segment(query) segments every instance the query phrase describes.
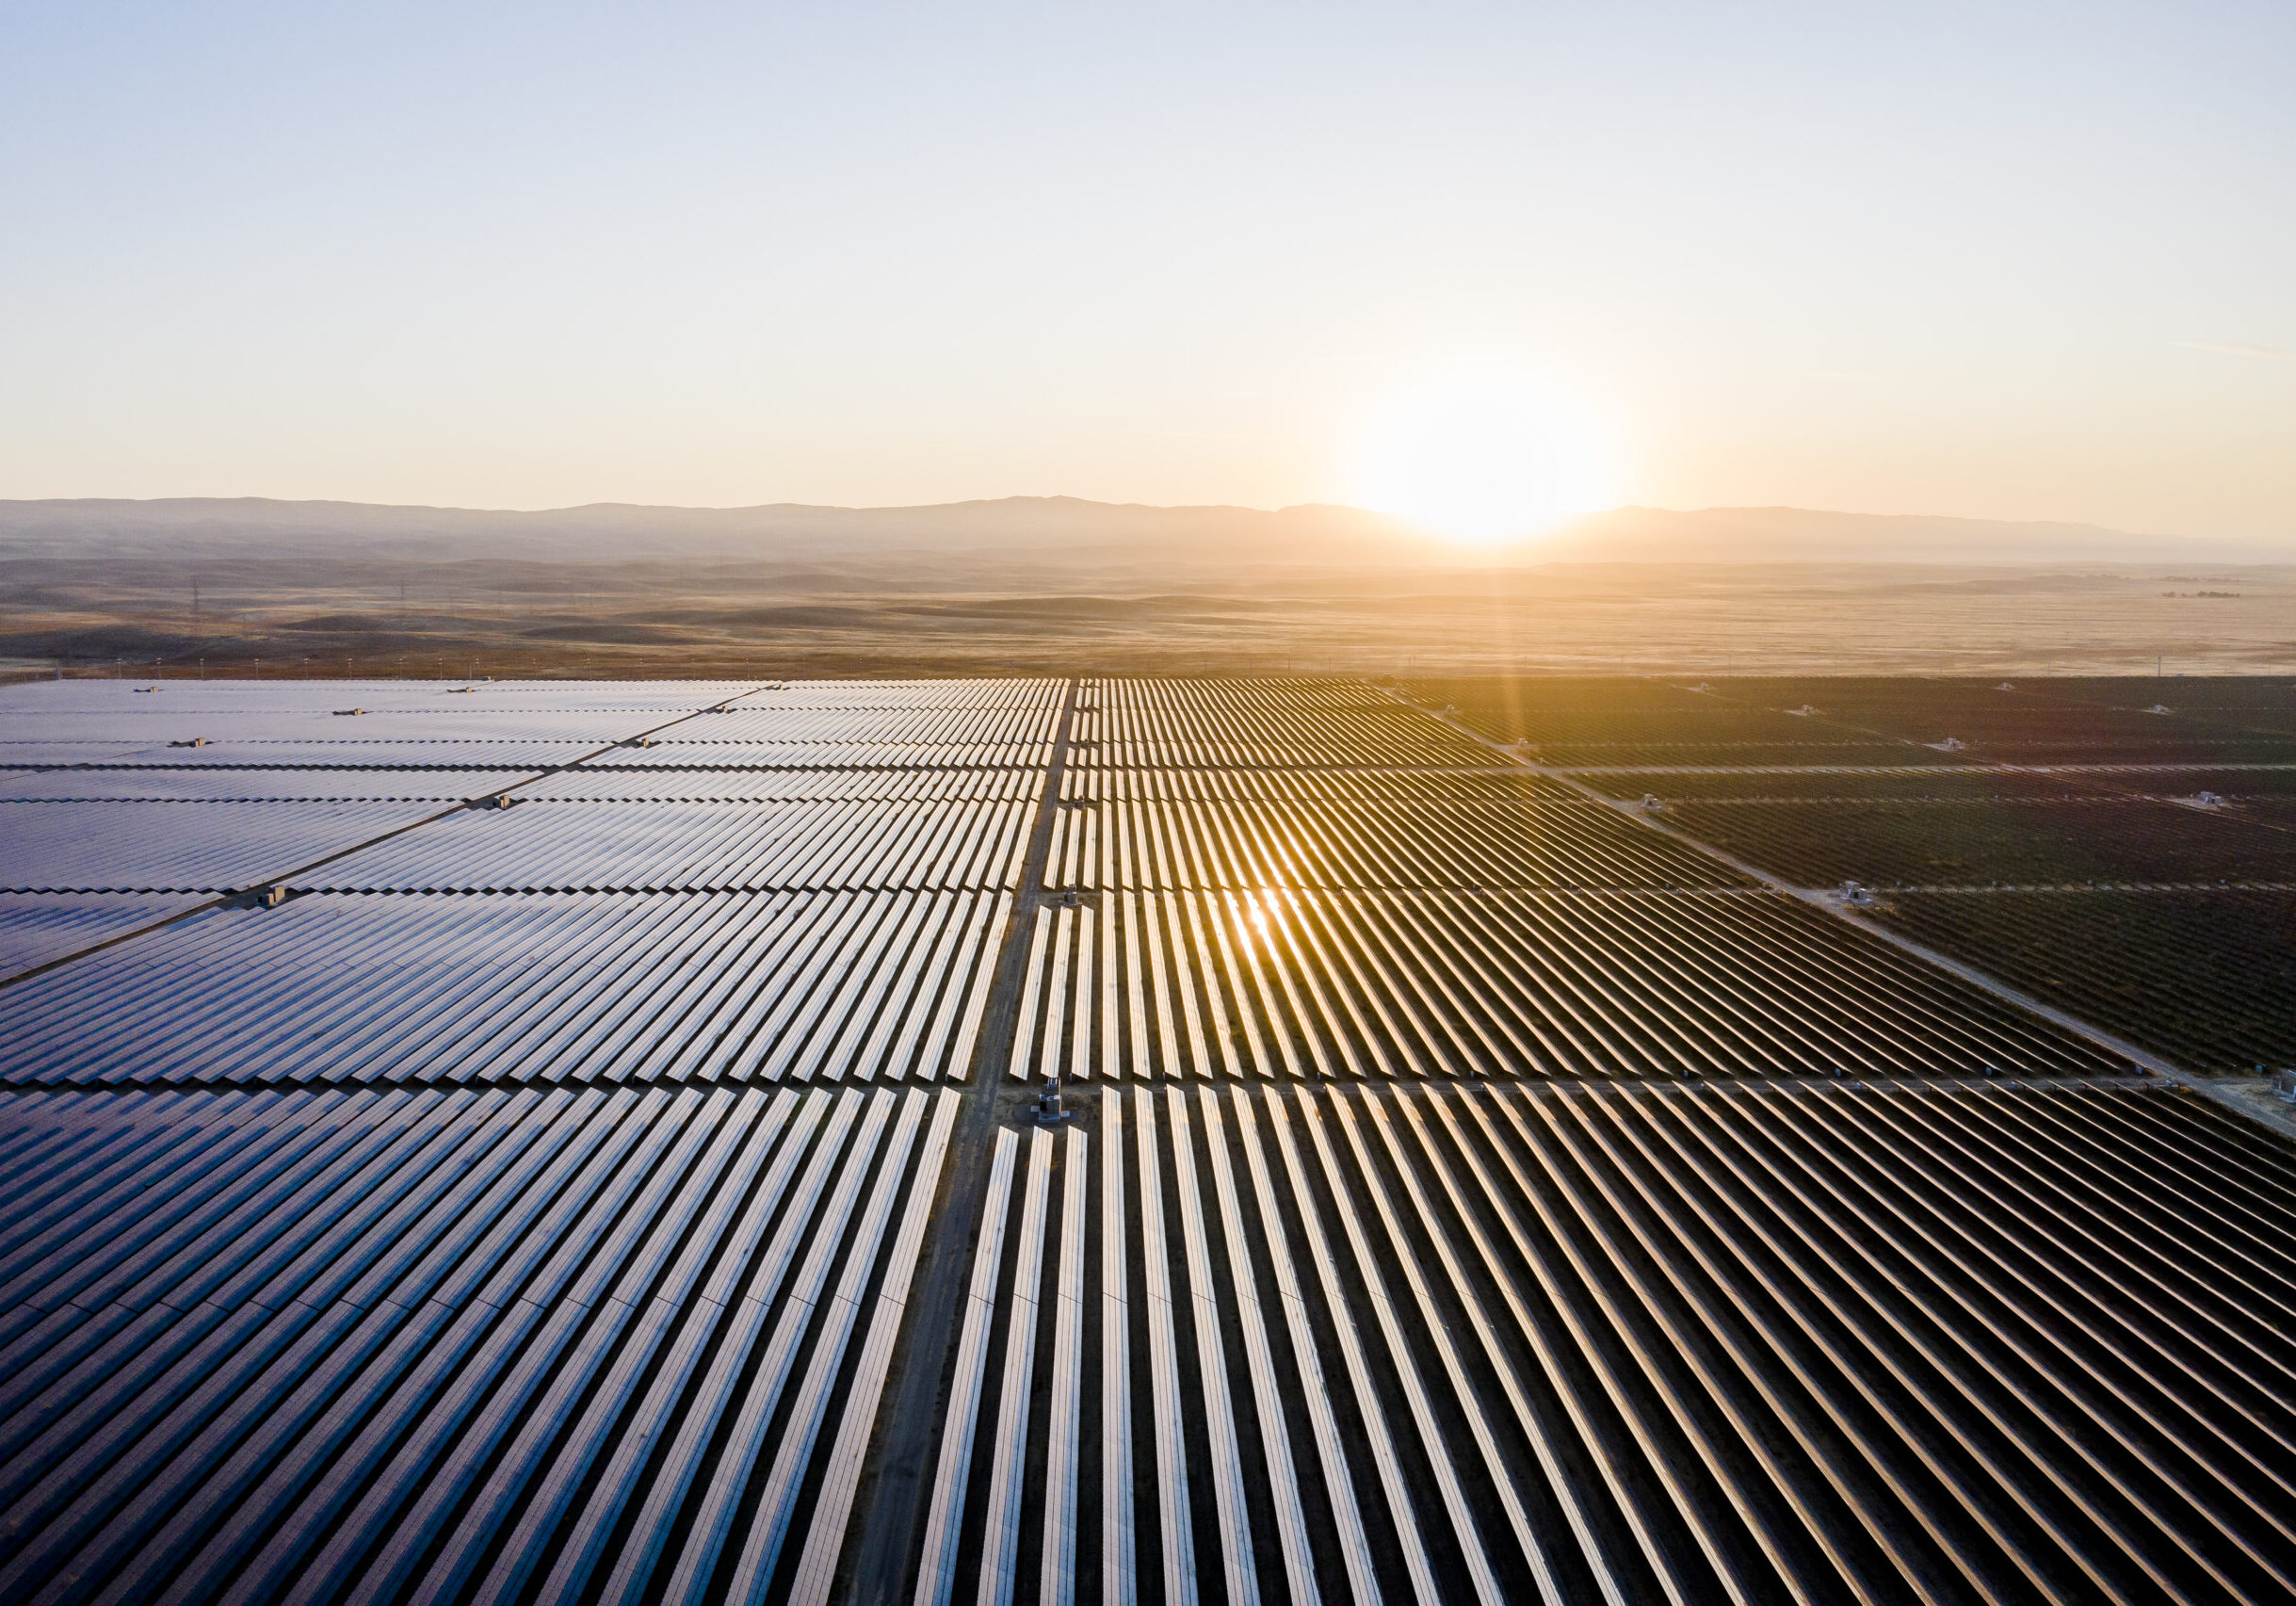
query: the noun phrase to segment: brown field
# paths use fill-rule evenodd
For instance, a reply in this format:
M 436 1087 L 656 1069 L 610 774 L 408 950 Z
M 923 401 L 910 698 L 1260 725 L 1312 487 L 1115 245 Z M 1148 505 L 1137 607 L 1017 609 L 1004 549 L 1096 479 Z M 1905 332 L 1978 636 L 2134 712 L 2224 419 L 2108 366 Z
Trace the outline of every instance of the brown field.
M 1928 568 L 1904 565 L 1554 565 L 1493 572 L 1263 564 L 1143 575 L 1140 567 L 1048 558 L 879 554 L 841 562 L 678 561 L 553 563 L 510 560 L 0 557 L 0 665 L 16 673 L 304 676 L 699 676 L 1075 673 L 1527 673 L 2246 674 L 2296 671 L 2296 569 L 2259 569 L 2209 577 L 2219 594 L 2198 595 L 2190 576 L 2138 568 Z

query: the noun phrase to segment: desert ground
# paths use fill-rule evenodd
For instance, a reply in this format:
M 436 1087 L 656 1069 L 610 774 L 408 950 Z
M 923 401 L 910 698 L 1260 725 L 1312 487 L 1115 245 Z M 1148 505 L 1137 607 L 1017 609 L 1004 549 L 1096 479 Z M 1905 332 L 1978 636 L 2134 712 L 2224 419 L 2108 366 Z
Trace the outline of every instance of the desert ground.
M 217 559 L 211 561 L 0 555 L 0 661 L 11 674 L 602 677 L 1064 673 L 1600 673 L 2226 674 L 2296 671 L 2296 568 L 2146 565 L 1559 564 L 1501 570 L 1270 564 L 1146 576 L 1111 564 L 889 554 L 836 563 Z

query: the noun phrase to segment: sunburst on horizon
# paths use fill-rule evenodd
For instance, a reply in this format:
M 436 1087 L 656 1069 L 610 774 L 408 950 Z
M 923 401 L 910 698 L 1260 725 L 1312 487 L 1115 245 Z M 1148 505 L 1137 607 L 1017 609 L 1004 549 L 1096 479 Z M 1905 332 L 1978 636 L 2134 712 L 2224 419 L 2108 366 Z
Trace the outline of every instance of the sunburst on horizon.
M 1358 496 L 1364 505 L 1399 516 L 1430 534 L 1471 545 L 1493 545 L 1535 536 L 1576 516 L 1612 505 L 1617 499 L 1616 450 L 1593 411 L 1567 392 L 1504 365 L 1475 363 L 1438 375 L 1397 396 L 1368 420 L 1357 462 Z

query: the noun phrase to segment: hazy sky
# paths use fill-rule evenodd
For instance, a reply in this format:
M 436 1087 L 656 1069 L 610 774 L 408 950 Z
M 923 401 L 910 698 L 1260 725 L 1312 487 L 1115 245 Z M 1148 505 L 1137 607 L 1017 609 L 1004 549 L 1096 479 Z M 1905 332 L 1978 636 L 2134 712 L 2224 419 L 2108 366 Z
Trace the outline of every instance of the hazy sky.
M 1617 498 L 1664 506 L 1765 504 L 2072 519 L 2201 535 L 2296 534 L 2296 5 L 1798 5 L 640 6 L 18 4 L 0 27 L 0 496 L 255 495 L 537 508 L 592 500 L 897 504 L 1024 493 L 1269 506 L 1360 495 L 1366 421 L 1467 364 L 1498 362 L 1577 400 L 1615 445 Z

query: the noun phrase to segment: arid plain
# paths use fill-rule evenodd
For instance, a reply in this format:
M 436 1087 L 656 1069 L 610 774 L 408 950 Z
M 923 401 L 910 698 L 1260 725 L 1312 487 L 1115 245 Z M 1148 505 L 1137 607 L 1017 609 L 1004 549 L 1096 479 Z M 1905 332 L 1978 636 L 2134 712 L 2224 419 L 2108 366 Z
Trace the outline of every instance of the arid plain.
M 2296 568 L 2264 566 L 1562 563 L 1507 570 L 1289 563 L 1144 580 L 1119 566 L 892 554 L 835 565 L 769 561 L 592 562 L 309 558 L 288 566 L 265 557 L 180 560 L 44 556 L 0 559 L 0 660 L 15 673 L 97 673 L 283 675 L 705 676 L 1054 673 L 2259 673 L 2296 670 Z

